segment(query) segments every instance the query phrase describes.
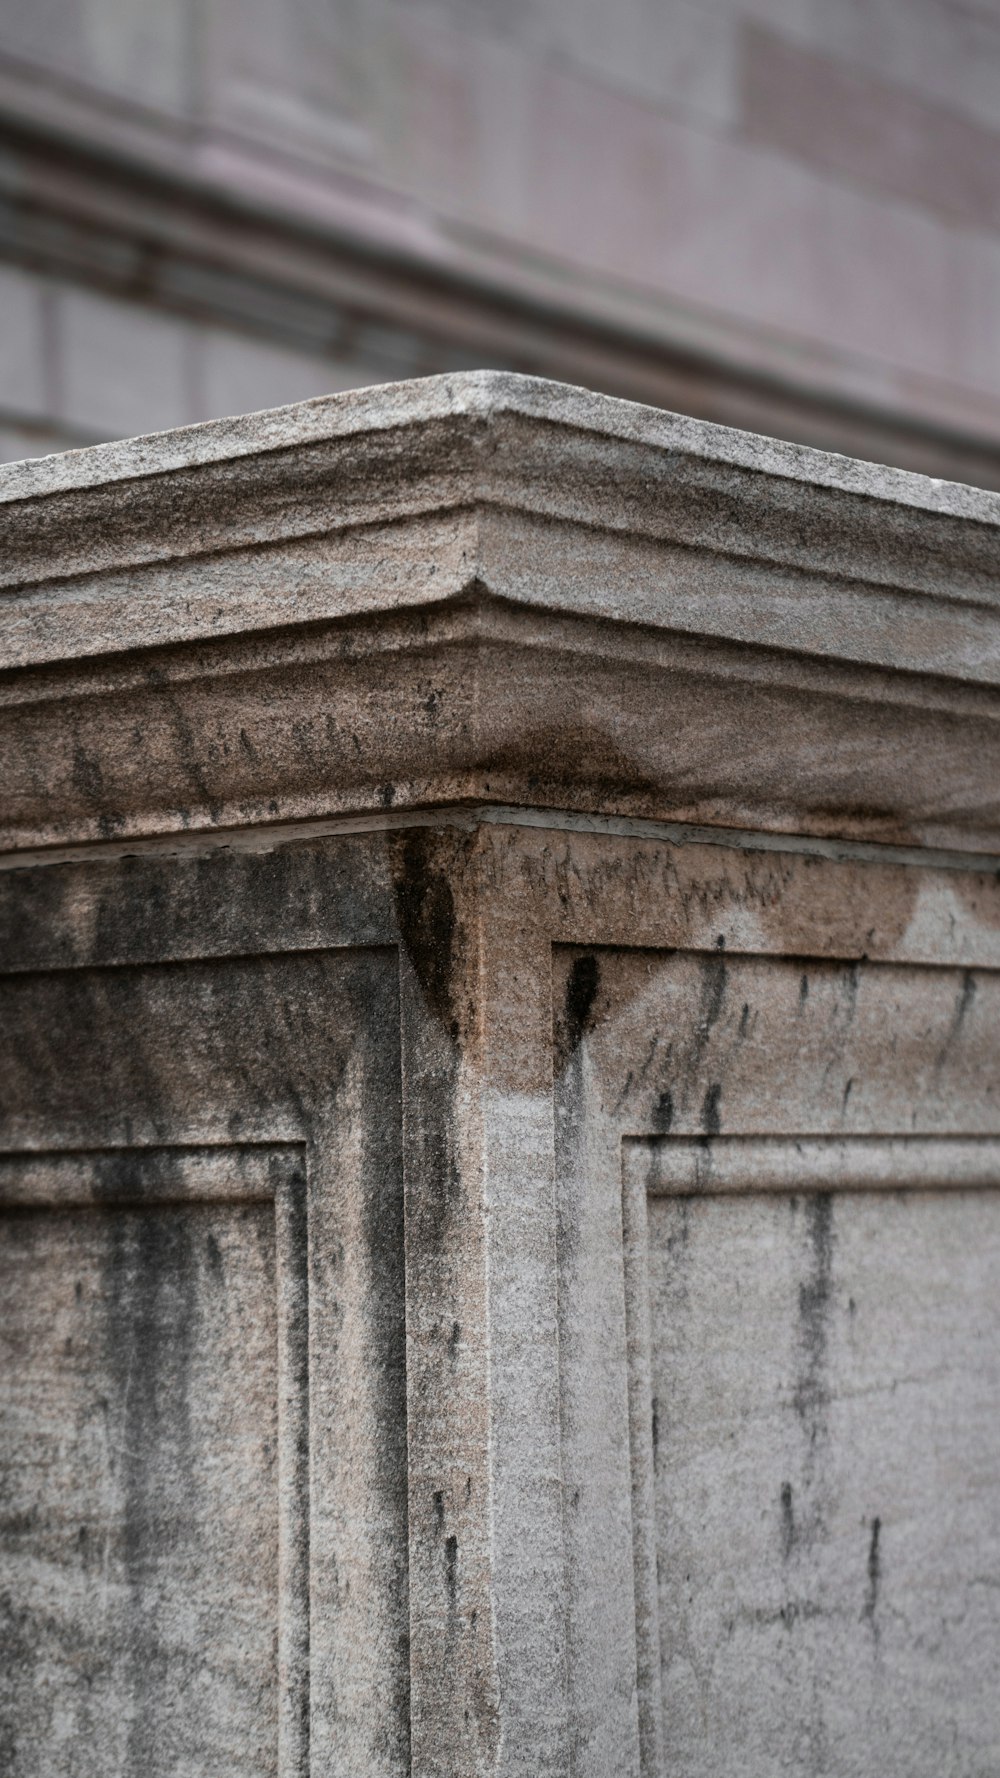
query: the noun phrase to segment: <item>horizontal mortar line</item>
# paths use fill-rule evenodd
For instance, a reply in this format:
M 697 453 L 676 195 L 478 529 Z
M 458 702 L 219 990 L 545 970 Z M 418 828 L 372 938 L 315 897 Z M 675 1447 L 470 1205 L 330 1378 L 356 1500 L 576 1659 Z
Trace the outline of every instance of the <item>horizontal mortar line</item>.
M 735 1135 L 712 1137 L 630 1136 L 623 1139 L 624 1165 L 630 1177 L 640 1177 L 650 1196 L 743 1193 L 852 1192 L 944 1189 L 1000 1189 L 1000 1134 L 885 1134 L 831 1135 Z
M 478 825 L 518 826 L 660 841 L 679 846 L 689 844 L 820 857 L 837 862 L 870 862 L 977 872 L 992 875 L 1000 872 L 1000 853 L 846 840 L 799 834 L 786 834 L 676 822 L 654 818 L 615 816 L 533 806 L 472 803 L 444 807 L 389 810 L 324 818 L 249 823 L 245 826 L 144 835 L 122 840 L 90 840 L 0 852 L 0 870 L 17 870 L 98 858 L 109 861 L 146 854 L 165 856 L 227 850 L 265 853 L 286 842 L 418 828 L 456 828 L 470 832 Z

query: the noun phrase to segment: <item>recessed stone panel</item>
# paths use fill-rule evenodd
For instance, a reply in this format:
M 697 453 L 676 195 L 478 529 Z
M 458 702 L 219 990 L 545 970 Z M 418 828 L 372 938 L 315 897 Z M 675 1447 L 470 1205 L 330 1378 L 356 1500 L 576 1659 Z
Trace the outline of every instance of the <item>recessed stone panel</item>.
M 280 1592 L 279 1571 L 295 1572 L 295 1552 L 282 1521 L 282 1494 L 297 1481 L 288 1436 L 304 1413 L 304 1389 L 279 1311 L 279 1273 L 294 1265 L 264 1163 L 238 1165 L 235 1154 L 208 1150 L 49 1157 L 7 1162 L 0 1171 L 0 1194 L 6 1198 L 0 1257 L 4 1309 L 0 1390 L 4 1536 L 3 1643 L 0 1715 L 4 1770 L 14 1778 L 81 1778 L 90 1773 L 295 1778 L 287 1733 L 279 1735 L 279 1654 L 294 1654 L 296 1600 Z M 291 1149 L 277 1152 L 280 1195 L 303 1184 Z
M 940 1191 L 651 1196 L 648 1217 L 651 1422 L 662 1722 L 662 1770 L 695 1778 L 766 1778 L 779 1772 L 916 1778 L 995 1770 L 1000 1754 L 994 1663 L 1000 1640 L 1000 1292 L 1000 1192 Z

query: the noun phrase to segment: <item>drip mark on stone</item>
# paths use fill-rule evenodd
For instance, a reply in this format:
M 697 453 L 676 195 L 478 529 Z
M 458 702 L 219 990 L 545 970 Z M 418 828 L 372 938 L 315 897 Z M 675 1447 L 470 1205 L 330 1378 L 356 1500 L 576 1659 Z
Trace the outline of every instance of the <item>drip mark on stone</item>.
M 719 1111 L 719 1105 L 722 1090 L 721 1083 L 713 1083 L 707 1090 L 703 1102 L 701 1115 L 702 1127 L 705 1135 L 710 1136 L 719 1135 L 721 1128 L 721 1119 Z
M 565 1003 L 566 1053 L 571 1055 L 578 1047 L 587 1028 L 599 985 L 599 969 L 597 959 L 594 955 L 589 954 L 575 958 L 567 983 Z
M 866 1597 L 862 1617 L 871 1627 L 874 1636 L 877 1642 L 879 1630 L 876 1615 L 881 1574 L 880 1542 L 881 1524 L 881 1517 L 875 1516 L 872 1521 L 867 1563 L 867 1574 L 868 1580 Z
M 456 1536 L 451 1535 L 446 1539 L 444 1547 L 446 1582 L 450 1612 L 454 1610 L 457 1598 L 457 1570 L 458 1544 Z
M 786 1481 L 781 1486 L 782 1543 L 783 1556 L 786 1561 L 790 1558 L 795 1545 L 796 1533 L 793 1506 L 793 1491 L 791 1483 Z
M 656 1133 L 664 1135 L 669 1133 L 673 1120 L 673 1099 L 669 1089 L 664 1089 L 659 1096 L 653 1114 L 653 1128 Z

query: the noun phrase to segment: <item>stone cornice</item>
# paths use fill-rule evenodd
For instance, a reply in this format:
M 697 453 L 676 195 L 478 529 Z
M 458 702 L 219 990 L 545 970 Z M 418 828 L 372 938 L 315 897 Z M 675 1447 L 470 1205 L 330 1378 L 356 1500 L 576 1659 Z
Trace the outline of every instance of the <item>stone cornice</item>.
M 0 473 L 3 534 L 0 709 L 7 843 L 13 847 L 430 802 L 498 800 L 904 842 L 996 849 L 1000 774 L 1000 496 L 783 444 L 534 379 L 481 372 L 340 395 L 269 413 L 15 466 Z

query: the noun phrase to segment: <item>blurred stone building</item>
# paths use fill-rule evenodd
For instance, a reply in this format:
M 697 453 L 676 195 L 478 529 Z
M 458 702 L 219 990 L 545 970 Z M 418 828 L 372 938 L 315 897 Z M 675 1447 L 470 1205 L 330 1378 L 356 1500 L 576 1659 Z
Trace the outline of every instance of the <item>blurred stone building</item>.
M 513 366 L 737 425 L 1000 487 L 1000 4 L 994 0 L 470 0 L 23 0 L 9 0 L 0 17 L 0 447 L 9 459 L 281 403 L 348 386 L 473 366 Z

